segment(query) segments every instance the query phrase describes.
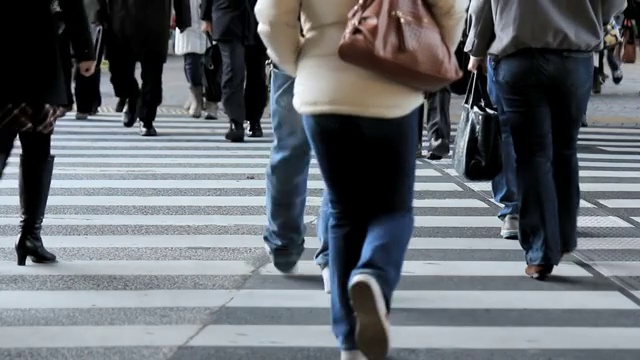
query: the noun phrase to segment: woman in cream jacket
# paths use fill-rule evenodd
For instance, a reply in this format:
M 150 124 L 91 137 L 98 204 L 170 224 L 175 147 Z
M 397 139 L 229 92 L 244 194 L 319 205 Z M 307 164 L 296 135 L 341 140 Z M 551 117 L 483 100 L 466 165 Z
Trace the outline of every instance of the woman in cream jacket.
M 331 209 L 329 232 L 332 326 L 344 359 L 384 359 L 389 349 L 387 316 L 393 292 L 399 281 L 404 257 L 413 229 L 413 211 L 412 207 L 415 171 L 416 132 L 418 121 L 417 108 L 423 103 L 423 94 L 419 91 L 388 80 L 376 74 L 345 63 L 338 58 L 337 49 L 347 23 L 347 14 L 359 0 L 259 0 L 255 10 L 259 23 L 258 29 L 272 59 L 280 69 L 296 77 L 293 104 L 303 116 L 304 126 L 317 157 L 326 186 Z M 428 0 L 443 33 L 444 39 L 453 52 L 460 38 L 468 0 Z M 300 37 L 301 19 L 304 37 Z

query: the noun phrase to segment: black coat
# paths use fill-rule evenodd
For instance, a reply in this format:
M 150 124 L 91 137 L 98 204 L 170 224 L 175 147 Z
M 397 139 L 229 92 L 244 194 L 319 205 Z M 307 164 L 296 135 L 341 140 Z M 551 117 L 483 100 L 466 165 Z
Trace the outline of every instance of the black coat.
M 109 22 L 108 26 L 109 38 L 107 45 L 107 58 L 111 52 L 122 51 L 131 51 L 138 60 L 148 57 L 159 58 L 166 62 L 170 33 L 170 25 L 172 13 L 172 2 L 176 18 L 176 25 L 182 32 L 191 26 L 190 5 L 189 0 L 109 0 Z
M 213 39 L 217 41 L 239 41 L 245 44 L 250 45 L 256 43 L 259 39 L 257 35 L 257 22 L 254 11 L 257 0 L 202 0 L 201 5 L 201 20 L 211 22 Z
M 0 23 L 0 33 L 4 35 L 2 39 L 3 53 L 0 57 L 0 104 L 29 102 L 36 105 L 40 104 L 63 105 L 67 103 L 66 89 L 58 51 L 58 39 L 59 25 L 54 16 L 52 9 L 52 1 L 10 1 Z M 93 60 L 95 56 L 92 39 L 82 0 L 59 0 L 59 6 L 65 14 L 65 24 L 77 61 Z

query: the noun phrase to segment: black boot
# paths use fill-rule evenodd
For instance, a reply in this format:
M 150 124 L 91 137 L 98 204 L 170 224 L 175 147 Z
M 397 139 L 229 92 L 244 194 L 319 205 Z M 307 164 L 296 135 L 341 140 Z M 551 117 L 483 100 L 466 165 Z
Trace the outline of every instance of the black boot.
M 259 138 L 263 137 L 263 130 L 262 130 L 260 122 L 259 121 L 257 122 L 250 122 L 249 127 L 247 131 L 247 136 L 253 138 Z
M 56 261 L 56 256 L 45 249 L 40 233 L 48 199 L 52 176 L 54 156 L 50 156 L 42 160 L 20 157 L 19 191 L 21 214 L 22 218 L 20 235 L 15 245 L 15 249 L 17 254 L 17 264 L 24 267 L 27 256 L 35 263 L 52 263 Z
M 244 128 L 243 123 L 242 121 L 234 120 L 230 119 L 230 127 L 228 131 L 225 136 L 225 138 L 231 142 L 243 142 L 244 140 Z
M 128 128 L 130 128 L 134 126 L 138 118 L 138 96 L 127 99 L 127 108 L 123 115 L 123 125 Z

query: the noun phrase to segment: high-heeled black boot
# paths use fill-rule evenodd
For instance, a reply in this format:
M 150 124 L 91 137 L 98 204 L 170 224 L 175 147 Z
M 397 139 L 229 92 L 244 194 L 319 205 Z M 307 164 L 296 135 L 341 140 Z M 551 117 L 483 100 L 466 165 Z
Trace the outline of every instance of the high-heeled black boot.
M 22 218 L 20 235 L 15 245 L 18 266 L 25 266 L 27 256 L 35 263 L 52 263 L 56 261 L 56 256 L 45 249 L 40 235 L 52 178 L 54 158 L 51 154 L 48 158 L 41 159 L 20 157 L 19 191 L 21 214 Z

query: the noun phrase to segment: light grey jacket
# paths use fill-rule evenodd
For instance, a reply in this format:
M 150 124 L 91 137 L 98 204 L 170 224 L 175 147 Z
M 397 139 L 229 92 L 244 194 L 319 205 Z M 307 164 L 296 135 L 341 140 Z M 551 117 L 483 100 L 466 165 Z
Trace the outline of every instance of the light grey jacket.
M 500 58 L 525 48 L 538 48 L 592 52 L 602 49 L 603 33 L 603 24 L 625 8 L 627 0 L 471 0 L 468 23 L 469 33 L 465 49 L 472 57 L 482 57 L 489 55 Z

